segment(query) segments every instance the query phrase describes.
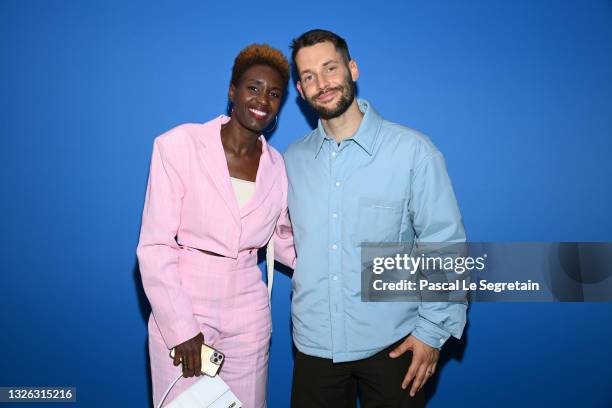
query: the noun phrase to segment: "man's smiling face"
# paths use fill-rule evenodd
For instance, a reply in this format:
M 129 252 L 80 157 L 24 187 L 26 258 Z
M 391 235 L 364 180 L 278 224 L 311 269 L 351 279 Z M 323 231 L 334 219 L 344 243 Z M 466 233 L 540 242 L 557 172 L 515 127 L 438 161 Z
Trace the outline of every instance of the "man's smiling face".
M 332 119 L 341 115 L 348 109 L 355 97 L 355 82 L 358 77 L 358 71 L 356 63 L 352 60 L 347 63 L 342 55 L 331 42 L 327 41 L 300 49 L 296 55 L 295 61 L 299 76 L 297 87 L 300 94 L 323 119 Z

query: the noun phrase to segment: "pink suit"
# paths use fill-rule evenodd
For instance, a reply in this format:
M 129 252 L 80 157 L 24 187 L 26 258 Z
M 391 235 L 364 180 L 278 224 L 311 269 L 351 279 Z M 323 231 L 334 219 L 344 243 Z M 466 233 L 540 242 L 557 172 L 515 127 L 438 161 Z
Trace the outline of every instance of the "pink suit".
M 287 179 L 282 156 L 260 136 L 262 150 L 253 197 L 239 209 L 232 187 L 220 136 L 221 124 L 228 121 L 229 117 L 221 116 L 203 124 L 187 124 L 178 126 L 155 139 L 137 252 L 143 285 L 152 308 L 148 326 L 154 403 L 157 404 L 168 386 L 181 372 L 181 366 L 175 367 L 169 355 L 170 349 L 202 332 L 206 343 L 225 353 L 226 359 L 220 374 L 247 408 L 265 407 L 268 351 L 271 327 L 268 294 L 257 264 L 257 249 L 265 246 L 274 233 L 275 259 L 293 268 L 295 261 L 295 253 L 287 209 Z M 180 379 L 166 400 L 170 401 L 198 378 Z M 199 249 L 223 255 L 219 257 L 203 254 Z

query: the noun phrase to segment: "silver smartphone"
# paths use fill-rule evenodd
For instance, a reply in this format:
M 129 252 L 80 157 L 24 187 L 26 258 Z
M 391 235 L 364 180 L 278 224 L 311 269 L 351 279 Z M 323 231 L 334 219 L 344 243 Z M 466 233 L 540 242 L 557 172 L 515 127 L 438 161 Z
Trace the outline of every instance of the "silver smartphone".
M 225 358 L 224 354 L 217 350 L 203 343 L 201 351 L 201 372 L 209 376 L 213 377 L 218 374 L 219 371 Z M 175 351 L 173 348 L 170 353 L 170 357 L 174 358 Z

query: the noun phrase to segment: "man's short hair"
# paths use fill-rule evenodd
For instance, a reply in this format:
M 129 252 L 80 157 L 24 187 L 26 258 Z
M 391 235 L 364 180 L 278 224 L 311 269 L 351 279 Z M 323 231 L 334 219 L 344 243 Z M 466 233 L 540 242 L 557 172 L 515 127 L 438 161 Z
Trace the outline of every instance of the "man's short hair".
M 305 47 L 312 46 L 319 43 L 328 42 L 332 43 L 345 60 L 347 64 L 351 59 L 347 43 L 342 37 L 330 31 L 321 29 L 314 29 L 304 33 L 297 38 L 293 39 L 292 44 L 291 42 L 292 56 L 291 54 L 293 64 L 295 65 L 295 58 L 299 50 Z

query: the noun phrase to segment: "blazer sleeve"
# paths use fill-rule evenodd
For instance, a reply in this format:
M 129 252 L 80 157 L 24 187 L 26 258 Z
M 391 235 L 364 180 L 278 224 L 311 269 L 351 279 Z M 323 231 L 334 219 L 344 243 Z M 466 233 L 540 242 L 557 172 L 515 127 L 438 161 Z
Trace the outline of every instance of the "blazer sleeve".
M 164 147 L 158 137 L 154 143 L 147 189 L 142 217 L 142 223 L 137 253 L 143 286 L 152 308 L 152 313 L 168 349 L 196 336 L 201 331 L 194 315 L 190 297 L 182 288 L 178 268 L 178 245 L 175 239 L 179 226 L 184 186 L 176 169 L 164 154 Z
M 273 236 L 275 259 L 276 260 L 293 269 L 295 269 L 296 259 L 296 253 L 294 245 L 293 235 L 288 208 L 288 181 L 286 171 L 284 165 L 283 166 L 281 174 L 282 190 L 282 209 L 274 231 Z

